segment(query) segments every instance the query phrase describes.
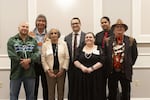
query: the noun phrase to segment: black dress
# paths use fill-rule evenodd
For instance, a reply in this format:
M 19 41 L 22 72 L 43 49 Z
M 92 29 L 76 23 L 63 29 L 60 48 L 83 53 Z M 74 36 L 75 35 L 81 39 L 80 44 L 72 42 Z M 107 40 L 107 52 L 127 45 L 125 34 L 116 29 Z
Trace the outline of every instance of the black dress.
M 76 71 L 75 76 L 75 85 L 74 89 L 75 87 L 74 96 L 74 100 L 104 100 L 103 97 L 104 96 L 103 93 L 102 80 L 103 82 L 102 78 L 103 80 L 101 73 L 102 75 L 102 71 L 101 68 L 98 69 L 89 74 L 87 73 L 83 73 L 80 68 L 75 68 Z M 81 49 L 80 51 L 76 57 L 76 60 L 80 61 L 79 62 L 87 67 L 91 67 L 92 66 L 98 62 L 104 63 L 102 62 L 104 62 L 104 58 L 103 54 L 96 54 L 92 53 L 91 55 L 85 55 L 85 51 L 84 53 Z

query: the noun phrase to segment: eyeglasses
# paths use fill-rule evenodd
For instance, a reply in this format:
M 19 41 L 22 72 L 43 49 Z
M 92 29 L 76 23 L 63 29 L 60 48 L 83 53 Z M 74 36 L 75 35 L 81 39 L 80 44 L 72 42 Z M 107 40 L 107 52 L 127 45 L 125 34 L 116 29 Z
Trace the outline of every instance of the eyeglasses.
M 57 32 L 52 32 L 49 34 L 54 35 L 52 34 L 57 34 Z
M 71 25 L 80 24 L 78 23 L 71 23 Z
M 87 36 L 84 38 L 94 38 L 91 36 Z
M 116 25 L 116 28 L 124 28 L 124 26 L 122 25 Z

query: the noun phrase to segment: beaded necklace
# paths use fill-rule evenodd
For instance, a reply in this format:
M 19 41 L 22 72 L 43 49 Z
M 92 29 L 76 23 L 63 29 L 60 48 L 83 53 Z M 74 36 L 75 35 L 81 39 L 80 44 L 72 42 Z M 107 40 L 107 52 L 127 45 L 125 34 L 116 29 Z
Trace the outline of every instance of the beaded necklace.
M 116 69 L 120 69 L 121 67 L 122 62 L 123 63 L 124 56 L 125 44 L 123 41 L 122 44 L 117 44 L 117 43 L 115 40 L 113 43 L 113 54 L 112 55 L 114 68 Z

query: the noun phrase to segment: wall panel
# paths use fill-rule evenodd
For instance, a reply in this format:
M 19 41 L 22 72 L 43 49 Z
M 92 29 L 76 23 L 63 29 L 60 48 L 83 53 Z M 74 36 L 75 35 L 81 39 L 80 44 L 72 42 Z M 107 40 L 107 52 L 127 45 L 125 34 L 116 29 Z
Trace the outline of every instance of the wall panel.
M 27 1 L 25 0 L 0 0 L 0 54 L 7 54 L 7 50 L 6 48 L 7 42 L 10 37 L 14 35 L 18 32 L 18 27 L 19 23 L 23 21 L 27 21 L 28 20 L 27 17 L 28 13 L 27 15 Z

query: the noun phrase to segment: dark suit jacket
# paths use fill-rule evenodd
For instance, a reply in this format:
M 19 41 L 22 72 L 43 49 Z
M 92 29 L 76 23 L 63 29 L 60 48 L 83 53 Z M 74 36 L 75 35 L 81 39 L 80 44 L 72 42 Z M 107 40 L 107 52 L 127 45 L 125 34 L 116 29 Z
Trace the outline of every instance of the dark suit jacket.
M 99 46 L 102 46 L 103 39 L 105 31 L 102 31 L 96 34 L 95 44 Z M 108 37 L 113 35 L 113 33 L 111 29 L 109 32 L 108 30 Z
M 123 67 L 123 72 L 124 72 L 127 79 L 131 81 L 132 81 L 132 75 L 133 65 L 134 65 L 138 55 L 136 40 L 130 37 L 126 36 L 124 36 L 125 49 L 124 54 L 125 54 L 124 58 Z M 107 66 L 106 64 L 108 71 L 107 69 L 108 75 L 112 75 L 110 74 L 113 73 L 113 64 L 112 60 L 113 62 L 112 57 L 112 48 L 113 48 L 112 44 L 115 37 L 113 36 L 109 37 L 106 41 L 105 48 L 106 58 L 106 62 Z
M 72 60 L 73 62 L 72 55 L 72 41 L 73 33 L 71 33 L 65 37 L 65 40 L 67 44 L 70 57 L 70 60 L 69 67 L 72 67 Z M 84 46 L 85 34 L 84 32 L 83 32 L 81 32 L 80 42 L 78 47 L 82 46 L 83 44 Z
M 95 43 L 97 45 L 101 48 L 103 49 L 105 48 L 102 48 L 103 39 L 104 37 L 104 33 L 107 32 L 103 30 L 103 31 L 100 32 L 96 34 Z M 102 69 L 103 69 L 104 76 L 108 76 L 106 75 L 107 71 L 106 72 L 107 68 L 106 65 L 105 67 L 106 63 L 105 65 L 106 61 L 103 65 Z M 108 37 L 112 36 L 113 34 L 112 30 L 109 30 L 108 33 Z

